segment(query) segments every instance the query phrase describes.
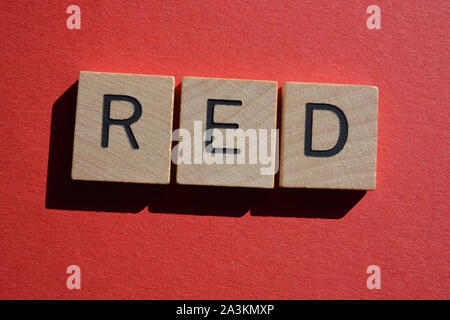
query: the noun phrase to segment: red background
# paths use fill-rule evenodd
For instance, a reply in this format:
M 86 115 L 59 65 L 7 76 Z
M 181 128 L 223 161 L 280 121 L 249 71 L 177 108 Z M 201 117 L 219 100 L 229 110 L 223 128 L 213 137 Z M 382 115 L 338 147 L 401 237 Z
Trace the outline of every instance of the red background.
M 449 221 L 448 217 L 449 145 L 449 8 L 448 1 L 262 1 L 166 1 L 28 1 L 0 2 L 2 106 L 1 110 L 0 205 L 0 298 L 174 298 L 235 299 L 374 298 L 449 298 Z M 174 75 L 178 85 L 184 75 L 267 80 L 313 82 L 377 85 L 380 93 L 377 191 L 372 192 L 285 190 L 271 191 L 169 186 L 169 187 L 74 182 L 69 179 L 76 83 L 79 70 Z M 66 268 L 73 263 L 81 267 L 82 290 L 68 290 Z M 368 290 L 366 269 L 371 263 L 381 267 L 382 290 Z M 81 30 L 68 30 L 66 9 L 72 3 L 81 7 Z M 372 3 L 381 7 L 381 30 L 368 30 L 366 9 Z M 175 109 L 179 109 L 179 85 Z

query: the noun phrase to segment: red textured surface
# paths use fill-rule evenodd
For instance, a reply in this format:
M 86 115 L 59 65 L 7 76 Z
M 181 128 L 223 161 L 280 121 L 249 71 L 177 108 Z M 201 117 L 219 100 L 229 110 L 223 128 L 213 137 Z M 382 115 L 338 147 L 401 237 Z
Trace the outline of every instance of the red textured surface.
M 366 9 L 373 1 L 223 1 L 166 1 L 77 1 L 82 13 L 81 30 L 67 30 L 66 9 L 72 2 L 2 1 L 0 5 L 1 41 L 0 73 L 2 85 L 0 181 L 0 298 L 205 298 L 209 299 L 396 298 L 449 298 L 449 113 L 449 1 L 376 2 L 381 8 L 382 30 L 368 30 Z M 71 124 L 79 70 L 174 75 L 178 84 L 183 76 L 203 76 L 270 80 L 315 82 L 377 85 L 380 93 L 377 191 L 367 193 L 295 190 L 266 192 L 248 190 L 137 186 L 70 182 Z M 372 263 L 381 267 L 382 290 L 368 290 L 366 286 L 366 267 Z M 68 290 L 66 268 L 73 263 L 81 267 L 82 290 Z

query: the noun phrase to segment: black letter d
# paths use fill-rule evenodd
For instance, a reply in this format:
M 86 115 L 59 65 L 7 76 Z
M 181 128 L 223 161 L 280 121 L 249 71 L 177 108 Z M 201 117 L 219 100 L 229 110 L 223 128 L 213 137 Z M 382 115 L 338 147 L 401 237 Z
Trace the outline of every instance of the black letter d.
M 306 106 L 305 129 L 305 141 L 304 145 L 305 147 L 304 151 L 306 156 L 315 157 L 330 157 L 335 155 L 340 152 L 343 148 L 346 142 L 348 134 L 348 124 L 345 116 L 343 112 L 337 107 L 333 105 L 327 104 L 311 103 L 307 103 Z M 336 114 L 339 120 L 340 127 L 338 140 L 336 144 L 333 148 L 326 150 L 312 150 L 312 135 L 313 113 L 314 110 L 321 110 L 330 111 Z

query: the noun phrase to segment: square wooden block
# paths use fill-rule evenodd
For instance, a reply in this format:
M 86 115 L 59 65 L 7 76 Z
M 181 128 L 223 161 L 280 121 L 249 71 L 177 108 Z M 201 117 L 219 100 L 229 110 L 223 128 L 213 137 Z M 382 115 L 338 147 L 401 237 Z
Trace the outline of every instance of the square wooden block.
M 271 141 L 271 133 L 276 138 L 277 82 L 269 81 L 237 80 L 208 78 L 185 77 L 182 82 L 180 128 L 188 132 L 191 140 L 190 149 L 181 152 L 181 142 L 177 152 L 184 155 L 178 158 L 177 173 L 177 184 L 268 188 L 274 188 L 274 173 L 276 165 L 276 139 Z M 246 134 L 245 142 L 240 143 L 231 139 L 231 133 L 241 137 Z M 259 155 L 262 150 L 269 160 L 264 163 Z M 260 137 L 265 134 L 267 143 L 259 145 Z M 205 134 L 207 128 L 211 131 L 211 135 Z M 186 153 L 191 153 L 189 158 Z
M 89 72 L 80 72 L 79 80 L 74 141 L 72 171 L 72 179 L 81 180 L 168 184 L 170 179 L 171 139 L 174 90 L 174 78 L 167 76 L 158 76 Z
M 370 86 L 318 84 L 287 82 L 283 88 L 280 176 L 280 187 L 374 190 L 376 186 L 377 130 L 378 88 Z

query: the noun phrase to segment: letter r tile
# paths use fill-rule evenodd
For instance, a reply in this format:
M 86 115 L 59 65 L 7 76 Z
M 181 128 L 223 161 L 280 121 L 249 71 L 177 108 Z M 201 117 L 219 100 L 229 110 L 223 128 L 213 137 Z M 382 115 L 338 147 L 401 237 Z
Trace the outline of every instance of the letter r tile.
M 191 185 L 231 186 L 240 187 L 273 188 L 274 184 L 274 173 L 277 169 L 276 149 L 277 145 L 276 124 L 277 90 L 277 82 L 271 81 L 240 80 L 209 78 L 184 77 L 182 83 L 181 97 L 180 136 L 183 130 L 189 133 L 192 143 L 186 144 L 186 140 L 183 136 L 175 151 L 177 159 L 177 183 Z
M 79 75 L 77 105 L 74 138 L 72 170 L 72 179 L 79 180 L 143 183 L 168 184 L 170 177 L 171 142 L 174 89 L 174 78 L 167 76 L 157 76 L 126 74 L 87 72 L 82 71 Z
M 280 160 L 280 187 L 369 190 L 374 190 L 376 185 L 377 131 L 378 88 L 370 86 L 319 84 L 286 82 L 283 88 L 282 117 Z

